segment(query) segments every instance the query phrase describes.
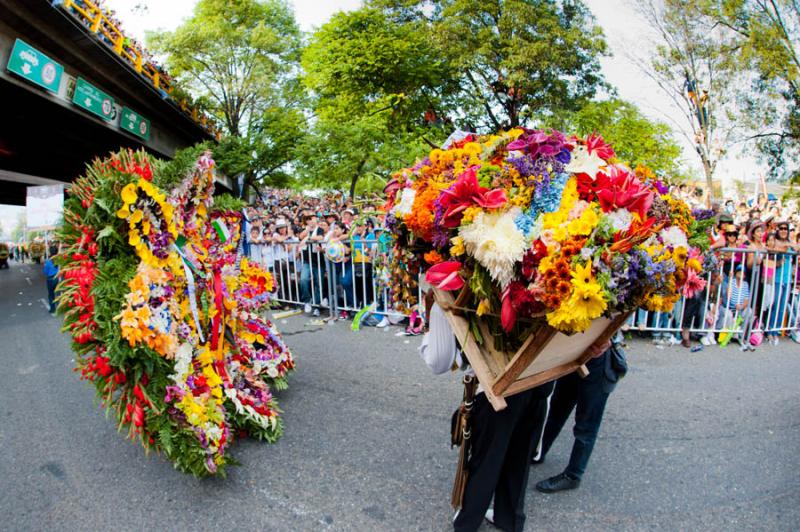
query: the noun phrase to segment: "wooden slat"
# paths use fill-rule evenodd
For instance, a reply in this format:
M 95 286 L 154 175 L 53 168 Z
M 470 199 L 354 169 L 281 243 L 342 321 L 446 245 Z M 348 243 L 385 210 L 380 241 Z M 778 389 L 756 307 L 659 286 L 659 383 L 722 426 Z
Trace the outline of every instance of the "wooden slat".
M 470 332 L 468 322 L 462 317 L 446 311 L 445 315 L 451 328 L 457 339 L 475 374 L 482 386 L 487 399 L 496 411 L 504 410 L 508 405 L 503 397 L 492 392 L 491 385 L 495 381 L 496 374 L 492 373 L 479 346 Z M 435 300 L 443 309 L 452 304 L 454 299 L 450 293 L 434 289 Z
M 562 377 L 578 370 L 588 362 L 593 356 L 592 350 L 590 346 L 577 360 L 571 362 L 565 363 L 540 373 L 532 375 L 521 380 L 516 380 L 504 390 L 503 395 L 508 396 L 536 387 L 540 385 Z M 591 345 L 601 345 L 607 342 L 625 322 L 632 312 L 619 315 L 612 320 L 607 327 Z
M 557 332 L 557 330 L 545 323 L 529 336 L 511 360 L 506 366 L 502 374 L 498 376 L 492 387 L 493 392 L 498 395 L 503 395 L 505 391 L 536 358 L 543 350 Z
M 478 320 L 478 327 L 484 339 L 484 343 L 482 347 L 483 351 L 489 355 L 486 358 L 487 363 L 490 367 L 494 375 L 499 375 L 503 372 L 505 367 L 509 360 L 507 354 L 499 351 L 494 348 L 494 339 L 485 320 Z

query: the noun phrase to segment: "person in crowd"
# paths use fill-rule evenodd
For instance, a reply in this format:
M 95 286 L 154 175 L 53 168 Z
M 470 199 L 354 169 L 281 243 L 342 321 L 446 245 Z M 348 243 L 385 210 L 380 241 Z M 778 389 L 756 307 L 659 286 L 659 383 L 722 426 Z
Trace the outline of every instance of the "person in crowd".
M 372 246 L 371 242 L 375 241 L 374 222 L 367 220 L 365 221 L 354 222 L 350 235 L 351 241 L 351 251 L 355 300 L 355 308 L 359 309 L 374 300 L 373 277 L 372 260 L 373 262 Z
M 782 221 L 777 224 L 777 232 L 775 236 L 775 246 L 774 250 L 776 254 L 774 300 L 771 309 L 767 329 L 767 337 L 771 344 L 779 345 L 779 337 L 785 325 L 787 304 L 791 295 L 792 283 L 797 265 L 797 254 L 793 253 L 796 249 L 796 244 L 792 243 L 789 237 L 789 222 Z
M 304 311 L 319 316 L 319 308 L 312 308 L 312 304 L 319 305 L 321 301 L 322 282 L 322 250 L 321 246 L 325 236 L 325 230 L 319 225 L 317 216 L 309 210 L 305 212 L 305 228 L 299 233 L 301 255 L 300 298 L 304 305 Z
M 59 251 L 57 247 L 51 246 L 49 249 L 49 255 L 43 266 L 43 272 L 45 276 L 48 295 L 49 314 L 55 314 L 56 310 L 55 300 L 56 298 L 56 288 L 59 281 L 59 268 L 54 262 L 54 258 Z
M 278 289 L 279 299 L 289 300 L 291 296 L 293 288 L 290 284 L 291 273 L 290 268 L 290 255 L 295 252 L 291 244 L 291 230 L 286 220 L 282 218 L 275 223 L 275 232 L 272 236 L 272 241 L 274 246 L 273 256 L 277 273 Z
M 547 408 L 547 398 L 553 390 L 553 382 L 507 397 L 507 407 L 499 412 L 494 410 L 479 386 L 475 396 L 470 417 L 471 449 L 466 466 L 468 474 L 462 502 L 453 519 L 454 530 L 458 532 L 475 532 L 485 519 L 502 530 L 520 532 L 524 529 L 525 515 L 524 508 L 531 456 L 536 442 L 540 439 Z M 428 291 L 424 297 L 428 321 L 419 351 L 422 358 L 435 374 L 443 374 L 455 367 L 469 371 L 465 358 L 460 351 L 454 334 L 443 311 L 433 300 L 432 291 Z M 489 509 L 492 499 L 495 507 Z
M 735 274 L 728 284 L 726 297 L 721 303 L 724 311 L 719 313 L 717 329 L 730 329 L 736 325 L 737 317 L 741 319 L 741 324 L 737 329 L 742 331 L 734 337 L 739 341 L 742 351 L 754 349 L 749 341 L 752 325 L 752 310 L 750 306 L 751 299 L 750 286 L 745 277 L 745 264 L 737 264 L 735 268 Z
M 538 457 L 531 461 L 536 464 L 543 462 L 551 447 L 574 410 L 575 414 L 575 423 L 573 429 L 574 440 L 568 464 L 562 472 L 536 484 L 536 490 L 545 493 L 551 493 L 578 488 L 585 472 L 597 438 L 608 398 L 618 382 L 627 372 L 627 363 L 624 352 L 620 346 L 615 344 L 602 351 L 600 356 L 592 359 L 586 364 L 589 374 L 584 379 L 575 372 L 556 380 L 554 392 L 550 400 L 550 407 L 543 433 L 542 447 Z
M 342 219 L 341 221 L 344 227 L 348 230 L 350 229 L 355 215 L 354 209 L 350 208 L 346 208 L 342 213 Z

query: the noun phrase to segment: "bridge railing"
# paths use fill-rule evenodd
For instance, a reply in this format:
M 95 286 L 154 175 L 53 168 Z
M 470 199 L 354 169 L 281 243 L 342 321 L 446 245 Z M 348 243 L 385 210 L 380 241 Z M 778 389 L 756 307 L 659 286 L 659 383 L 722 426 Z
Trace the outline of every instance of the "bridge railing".
M 190 104 L 184 99 L 178 100 L 172 97 L 174 90 L 172 83 L 160 70 L 156 65 L 146 59 L 140 50 L 130 44 L 130 39 L 122 33 L 113 21 L 108 18 L 103 9 L 92 0 L 53 0 L 53 6 L 60 6 L 68 13 L 79 20 L 89 31 L 95 35 L 128 63 L 136 72 L 149 80 L 155 88 L 177 103 L 180 109 L 212 135 L 219 140 L 221 135 L 214 123 L 195 107 Z

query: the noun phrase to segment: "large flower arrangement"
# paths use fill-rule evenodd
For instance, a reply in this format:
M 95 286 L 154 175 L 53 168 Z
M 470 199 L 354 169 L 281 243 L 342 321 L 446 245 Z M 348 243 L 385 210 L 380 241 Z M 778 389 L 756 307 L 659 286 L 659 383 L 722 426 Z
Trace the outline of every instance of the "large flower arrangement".
M 149 450 L 165 453 L 180 470 L 200 476 L 224 474 L 226 465 L 233 462 L 227 450 L 235 437 L 246 434 L 273 442 L 282 434 L 282 424 L 272 390 L 287 388 L 286 376 L 295 368 L 292 357 L 274 326 L 262 316 L 275 285 L 271 274 L 239 256 L 240 214 L 213 210 L 214 160 L 204 154 L 184 181 L 167 193 L 160 189 L 153 162 L 146 153 L 125 151 L 93 163 L 70 188 L 60 235 L 66 249 L 58 256 L 63 274 L 59 307 L 65 318 L 65 328 L 72 336 L 78 372 L 94 384 L 102 404 L 114 415 L 119 429 Z
M 425 267 L 427 280 L 440 289 L 459 291 L 461 304 L 490 322 L 500 348 L 518 346 L 536 323 L 543 320 L 565 334 L 586 331 L 594 319 L 642 307 L 657 311 L 669 311 L 682 293 L 689 296 L 703 288 L 701 248 L 707 247 L 707 238 L 686 204 L 672 196 L 647 168 L 626 166 L 616 159 L 613 148 L 595 133 L 586 138 L 568 137 L 560 132 L 517 128 L 496 135 L 467 137 L 445 149 L 436 149 L 413 167 L 397 172 L 387 187 L 388 222 L 397 236 L 396 270 L 403 273 Z

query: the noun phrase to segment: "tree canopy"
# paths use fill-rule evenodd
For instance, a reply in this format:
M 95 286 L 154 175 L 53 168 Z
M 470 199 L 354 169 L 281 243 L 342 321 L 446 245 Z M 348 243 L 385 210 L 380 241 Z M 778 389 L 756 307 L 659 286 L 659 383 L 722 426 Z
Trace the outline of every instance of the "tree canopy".
M 590 102 L 576 112 L 556 117 L 546 123 L 550 126 L 584 136 L 595 132 L 601 134 L 605 140 L 613 145 L 618 158 L 632 166 L 643 164 L 670 181 L 683 175 L 680 163 L 681 149 L 674 138 L 670 127 L 665 123 L 648 119 L 633 103 L 614 98 L 609 100 Z
M 148 33 L 148 46 L 157 52 L 167 54 L 169 70 L 175 75 L 222 120 L 229 134 L 236 136 L 246 135 L 253 120 L 258 118 L 280 90 L 284 81 L 296 73 L 301 37 L 291 8 L 284 0 L 200 0 L 195 6 L 193 15 L 174 31 Z

